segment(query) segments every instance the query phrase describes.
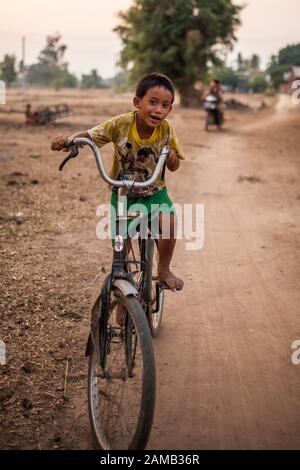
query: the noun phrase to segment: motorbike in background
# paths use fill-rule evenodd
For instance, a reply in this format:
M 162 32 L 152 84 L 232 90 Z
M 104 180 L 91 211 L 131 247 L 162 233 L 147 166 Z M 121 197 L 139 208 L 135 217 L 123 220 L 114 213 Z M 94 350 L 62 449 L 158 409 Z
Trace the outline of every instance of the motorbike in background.
M 205 97 L 204 102 L 204 108 L 206 111 L 206 115 L 205 130 L 209 132 L 209 126 L 211 125 L 215 125 L 220 130 L 224 120 L 223 116 L 223 112 L 221 108 L 221 103 L 219 98 L 213 94 L 210 94 Z

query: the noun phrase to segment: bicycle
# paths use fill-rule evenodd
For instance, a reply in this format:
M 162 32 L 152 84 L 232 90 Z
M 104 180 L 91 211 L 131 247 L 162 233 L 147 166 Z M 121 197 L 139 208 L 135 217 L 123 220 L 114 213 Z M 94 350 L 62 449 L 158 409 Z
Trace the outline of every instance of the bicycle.
M 86 354 L 89 358 L 88 377 L 88 401 L 89 419 L 96 448 L 105 450 L 118 449 L 145 449 L 150 434 L 153 420 L 155 404 L 155 363 L 151 335 L 156 337 L 160 330 L 166 285 L 158 280 L 156 269 L 158 256 L 158 242 L 148 229 L 145 237 L 138 236 L 137 241 L 130 237 L 125 241 L 120 225 L 129 219 L 136 220 L 140 225 L 144 216 L 137 212 L 123 215 L 118 203 L 116 222 L 116 232 L 111 273 L 106 278 L 92 310 L 91 328 L 86 348 Z M 127 180 L 113 180 L 106 174 L 99 149 L 93 141 L 87 138 L 68 139 L 64 146 L 72 150 L 61 164 L 58 170 L 62 170 L 67 161 L 79 155 L 79 148 L 87 144 L 93 151 L 101 178 L 119 191 L 120 188 L 147 188 L 156 180 L 163 170 L 169 149 L 164 146 L 154 172 L 147 182 L 138 182 Z M 118 316 L 121 307 L 123 314 L 123 322 Z M 120 196 L 120 201 L 125 200 L 126 196 Z
M 212 94 L 209 94 L 204 100 L 204 108 L 206 112 L 205 131 L 209 131 L 209 126 L 211 125 L 215 125 L 220 130 L 223 123 L 223 111 L 221 110 L 220 103 L 217 97 Z

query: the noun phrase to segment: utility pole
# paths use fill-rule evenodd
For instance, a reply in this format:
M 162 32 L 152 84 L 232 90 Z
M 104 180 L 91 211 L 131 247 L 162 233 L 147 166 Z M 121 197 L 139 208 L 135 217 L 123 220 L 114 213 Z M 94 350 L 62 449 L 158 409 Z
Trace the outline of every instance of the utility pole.
M 22 90 L 23 95 L 25 95 L 25 90 L 26 86 L 25 79 L 25 47 L 26 39 L 23 35 L 22 40 L 22 57 L 20 67 L 21 76 Z

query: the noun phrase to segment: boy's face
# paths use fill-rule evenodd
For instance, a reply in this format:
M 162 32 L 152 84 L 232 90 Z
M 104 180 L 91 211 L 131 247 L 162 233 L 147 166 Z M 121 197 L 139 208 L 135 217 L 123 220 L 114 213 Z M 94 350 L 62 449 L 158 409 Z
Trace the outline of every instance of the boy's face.
M 148 89 L 147 93 L 141 98 L 135 96 L 133 103 L 137 110 L 139 118 L 146 126 L 150 128 L 154 128 L 160 125 L 160 124 L 166 117 L 172 109 L 172 103 L 173 97 L 170 91 L 165 88 L 161 86 L 157 86 Z

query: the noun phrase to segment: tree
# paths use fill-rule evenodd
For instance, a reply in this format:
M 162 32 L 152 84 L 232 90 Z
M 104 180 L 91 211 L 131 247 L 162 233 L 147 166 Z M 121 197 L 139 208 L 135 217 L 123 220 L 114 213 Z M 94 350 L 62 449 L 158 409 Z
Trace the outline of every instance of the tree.
M 68 88 L 74 88 L 77 86 L 78 82 L 76 75 L 72 74 L 67 71 L 67 72 L 63 74 L 63 79 L 62 86 Z
M 237 69 L 238 71 L 242 71 L 244 68 L 244 60 L 241 53 L 239 53 L 237 59 Z
M 229 87 L 234 90 L 238 87 L 239 81 L 239 79 L 236 73 L 229 67 L 222 67 L 218 72 L 216 76 L 220 81 L 222 85 Z
M 278 55 L 272 55 L 271 58 L 268 70 L 267 70 L 270 76 L 275 87 L 277 88 L 283 83 L 284 79 L 284 73 L 289 71 L 292 66 L 300 66 L 300 43 L 296 44 L 290 45 L 278 51 Z
M 182 105 L 189 105 L 193 101 L 193 97 L 196 92 L 193 86 L 196 80 L 203 79 L 210 63 L 217 64 L 221 50 L 232 48 L 235 38 L 235 29 L 240 23 L 238 15 L 241 8 L 229 0 L 184 0 L 160 0 L 134 0 L 133 5 L 126 11 L 119 14 L 121 21 L 115 30 L 120 36 L 123 43 L 120 60 L 120 64 L 124 69 L 129 71 L 132 80 L 136 80 L 146 73 L 156 71 L 167 74 L 172 79 L 179 90 Z
M 278 60 L 276 55 L 272 55 L 270 59 L 269 68 L 273 67 L 278 65 Z
M 264 75 L 260 74 L 261 75 L 256 75 L 251 78 L 249 82 L 249 87 L 256 93 L 261 93 L 265 91 L 268 85 L 266 79 Z
M 271 78 L 273 85 L 277 90 L 284 81 L 284 73 L 288 72 L 292 66 L 288 65 L 274 65 L 267 70 L 267 71 Z
M 64 44 L 60 43 L 61 39 L 61 35 L 59 33 L 55 33 L 53 36 L 49 35 L 46 39 L 46 44 L 45 48 L 41 51 L 39 55 L 38 60 L 40 64 L 47 64 L 51 65 L 60 66 L 65 52 L 68 47 Z
M 5 82 L 6 86 L 8 86 L 16 80 L 17 74 L 15 67 L 16 59 L 15 55 L 10 55 L 6 54 L 3 60 L 0 64 L 0 78 Z
M 46 41 L 46 45 L 39 55 L 37 63 L 30 66 L 27 72 L 26 80 L 31 84 L 37 84 L 47 86 L 54 86 L 55 90 L 63 86 L 68 87 L 75 87 L 77 84 L 77 79 L 75 75 L 69 73 L 68 68 L 68 64 L 63 62 L 63 59 L 67 46 L 61 43 L 61 37 L 57 32 L 56 34 L 47 36 Z
M 252 70 L 259 70 L 260 66 L 260 59 L 259 55 L 255 54 L 253 54 L 250 60 L 250 65 Z
M 280 50 L 278 56 L 278 65 L 300 66 L 300 43 L 297 43 L 299 44 L 290 45 Z
M 60 76 L 58 76 L 51 82 L 51 86 L 57 91 L 59 91 L 62 87 L 71 88 L 75 88 L 77 85 L 78 81 L 75 75 L 71 74 L 67 71 L 63 71 Z
M 90 74 L 86 75 L 84 74 L 82 75 L 81 84 L 83 88 L 99 88 L 104 87 L 103 80 L 98 74 L 97 70 L 96 69 L 92 69 Z

